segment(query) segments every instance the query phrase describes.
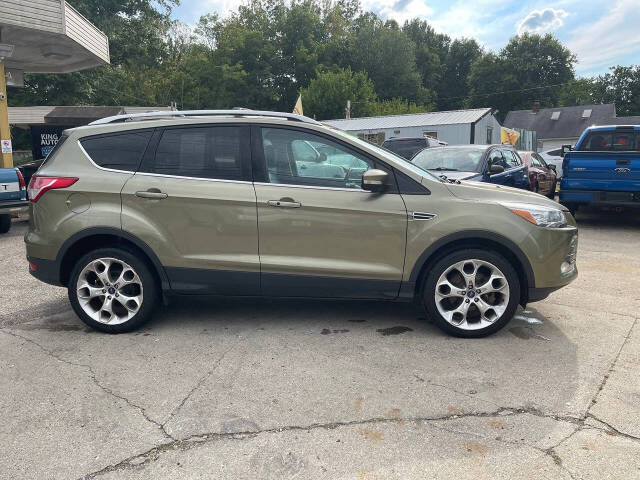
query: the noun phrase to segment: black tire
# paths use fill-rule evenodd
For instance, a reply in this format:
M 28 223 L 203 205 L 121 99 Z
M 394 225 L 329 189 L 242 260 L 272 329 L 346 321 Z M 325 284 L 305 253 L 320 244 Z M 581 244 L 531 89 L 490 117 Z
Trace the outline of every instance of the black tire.
M 563 204 L 569 211 L 574 218 L 575 218 L 577 212 L 579 207 L 579 205 L 575 204 Z
M 135 330 L 149 320 L 160 301 L 160 292 L 158 283 L 146 261 L 134 253 L 120 248 L 100 248 L 85 255 L 77 261 L 71 273 L 68 288 L 68 296 L 73 309 L 80 319 L 91 328 L 107 333 L 122 333 Z M 103 323 L 91 317 L 81 306 L 77 288 L 78 279 L 84 268 L 94 261 L 102 258 L 111 258 L 125 263 L 132 268 L 139 279 L 142 286 L 142 301 L 136 313 L 130 318 L 122 323 L 112 324 Z M 98 302 L 105 302 L 103 294 L 102 299 L 98 298 Z M 122 303 L 117 309 L 122 313 Z M 116 301 L 114 294 L 113 298 L 114 306 Z M 95 285 L 101 286 L 101 282 Z
M 519 278 L 513 266 L 501 255 L 493 251 L 471 248 L 457 251 L 448 254 L 429 268 L 422 284 L 422 300 L 427 316 L 432 319 L 437 326 L 446 332 L 454 336 L 466 338 L 472 338 L 483 337 L 494 333 L 501 329 L 511 320 L 517 309 L 520 299 L 520 285 Z M 486 327 L 475 329 L 466 329 L 458 327 L 447 321 L 438 310 L 435 296 L 437 283 L 441 275 L 452 266 L 459 262 L 474 259 L 486 262 L 498 268 L 502 273 L 507 283 L 509 291 L 509 296 L 504 312 Z M 486 299 L 486 295 L 481 293 L 480 297 Z M 476 269 L 476 278 L 479 278 L 477 272 L 481 269 Z
M 2 214 L 1 216 L 0 214 L 0 234 L 6 233 L 10 231 L 11 225 L 11 215 L 6 214 Z
M 557 184 L 555 181 L 552 186 L 552 188 L 549 194 L 548 193 L 548 198 L 552 199 L 550 200 L 555 200 L 556 190 Z

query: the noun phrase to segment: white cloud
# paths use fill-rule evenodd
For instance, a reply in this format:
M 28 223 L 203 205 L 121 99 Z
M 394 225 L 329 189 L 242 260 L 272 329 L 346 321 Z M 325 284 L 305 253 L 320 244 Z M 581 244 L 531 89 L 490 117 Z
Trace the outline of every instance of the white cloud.
M 640 31 L 638 27 L 640 20 L 640 9 L 637 0 L 618 0 L 606 11 L 605 9 L 598 19 L 591 23 L 582 24 L 571 32 L 566 43 L 569 49 L 576 53 L 578 60 L 578 73 L 586 74 L 595 71 L 601 70 L 619 63 L 627 64 L 640 61 Z M 629 61 L 628 55 L 635 54 L 635 60 Z
M 519 23 L 517 29 L 519 34 L 526 32 L 540 33 L 553 31 L 559 28 L 564 24 L 564 20 L 568 15 L 567 11 L 560 9 L 546 8 L 542 10 L 533 10 Z
M 373 10 L 379 13 L 384 19 L 394 19 L 401 25 L 407 20 L 415 18 L 425 18 L 433 14 L 433 9 L 427 5 L 426 0 L 398 0 L 394 2 L 381 2 L 376 0 L 370 1 L 362 1 L 363 10 Z

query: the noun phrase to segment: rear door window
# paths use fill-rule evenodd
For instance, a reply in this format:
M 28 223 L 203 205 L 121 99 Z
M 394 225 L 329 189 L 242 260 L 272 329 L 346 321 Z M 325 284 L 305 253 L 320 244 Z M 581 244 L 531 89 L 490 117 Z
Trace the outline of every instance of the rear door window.
M 82 146 L 92 160 L 99 166 L 103 168 L 134 172 L 137 170 L 153 131 L 151 130 L 146 130 L 142 131 L 135 131 L 124 133 L 102 135 L 84 138 L 80 140 Z
M 168 128 L 163 133 L 156 150 L 155 157 L 145 161 L 141 170 L 148 173 L 198 178 L 232 180 L 247 180 L 251 178 L 248 160 L 250 144 L 246 127 L 236 126 L 206 126 L 202 127 Z

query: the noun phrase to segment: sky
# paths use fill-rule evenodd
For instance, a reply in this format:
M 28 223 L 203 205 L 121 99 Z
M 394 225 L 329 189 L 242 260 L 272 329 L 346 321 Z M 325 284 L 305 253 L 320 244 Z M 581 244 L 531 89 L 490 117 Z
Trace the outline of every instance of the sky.
M 606 73 L 611 65 L 640 65 L 640 0 L 561 0 L 553 1 L 517 0 L 360 0 L 364 10 L 377 12 L 383 19 L 394 19 L 401 23 L 408 19 L 417 17 L 428 20 L 437 30 L 453 38 L 468 37 L 474 38 L 486 49 L 497 53 L 513 35 L 525 32 L 552 33 L 577 55 L 576 75 L 588 76 Z M 172 16 L 190 25 L 195 25 L 201 15 L 214 12 L 224 16 L 235 10 L 245 0 L 181 0 L 181 4 L 174 8 Z

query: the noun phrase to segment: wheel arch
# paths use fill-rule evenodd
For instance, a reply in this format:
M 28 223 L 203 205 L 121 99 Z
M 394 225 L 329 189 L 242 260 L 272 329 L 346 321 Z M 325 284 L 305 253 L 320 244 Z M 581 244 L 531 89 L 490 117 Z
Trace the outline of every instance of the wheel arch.
M 414 295 L 417 299 L 421 296 L 423 283 L 429 268 L 442 256 L 452 252 L 466 248 L 486 248 L 504 256 L 513 266 L 517 273 L 520 283 L 520 304 L 525 306 L 528 301 L 528 294 L 529 288 L 535 286 L 535 278 L 530 262 L 522 250 L 512 241 L 499 234 L 487 231 L 476 230 L 453 233 L 433 243 L 423 252 L 414 265 L 410 275 L 410 282 L 415 285 Z
M 86 253 L 99 248 L 110 247 L 123 247 L 138 253 L 147 261 L 163 290 L 168 290 L 170 286 L 168 277 L 159 259 L 148 245 L 137 237 L 120 229 L 108 227 L 95 227 L 78 232 L 64 242 L 59 251 L 56 261 L 59 267 L 60 284 L 67 286 L 75 262 Z

